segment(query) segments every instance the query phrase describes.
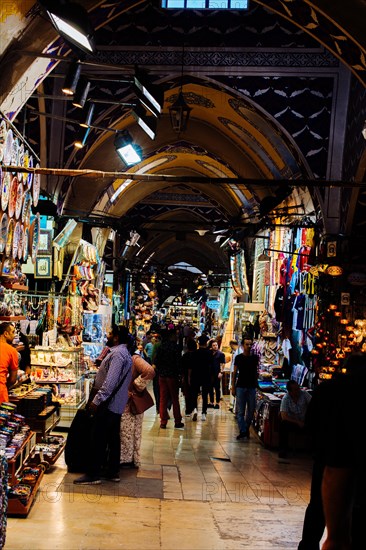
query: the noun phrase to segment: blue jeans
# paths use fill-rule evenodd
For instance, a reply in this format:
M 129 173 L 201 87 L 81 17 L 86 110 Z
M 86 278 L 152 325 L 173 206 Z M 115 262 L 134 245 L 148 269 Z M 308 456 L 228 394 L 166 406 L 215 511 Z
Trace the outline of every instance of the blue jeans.
M 253 417 L 255 409 L 256 401 L 256 388 L 246 388 L 236 387 L 236 414 L 239 430 L 242 434 L 249 430 Z

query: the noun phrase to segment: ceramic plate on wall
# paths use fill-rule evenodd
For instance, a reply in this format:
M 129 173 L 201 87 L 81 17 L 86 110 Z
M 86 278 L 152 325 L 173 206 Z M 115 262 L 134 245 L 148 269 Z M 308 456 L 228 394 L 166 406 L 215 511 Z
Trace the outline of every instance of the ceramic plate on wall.
M 7 238 L 5 248 L 5 256 L 10 257 L 12 253 L 13 235 L 14 233 L 15 223 L 14 219 L 10 219 L 8 223 Z
M 30 221 L 31 210 L 32 202 L 32 197 L 30 191 L 26 191 L 24 197 L 22 211 L 22 218 L 21 218 L 24 225 L 29 225 Z
M 18 182 L 17 195 L 15 211 L 15 219 L 19 219 L 20 216 L 22 211 L 24 192 L 23 191 L 23 186 L 21 182 Z
M 8 217 L 6 213 L 4 212 L 1 217 L 0 220 L 0 253 L 3 253 L 6 245 L 7 240 L 8 224 Z
M 17 137 L 16 136 L 13 140 L 12 148 L 11 163 L 12 166 L 18 166 L 19 164 L 19 141 Z
M 18 251 L 20 243 L 21 234 L 21 225 L 19 221 L 15 223 L 15 226 L 13 235 L 12 254 L 12 255 L 15 260 L 18 256 Z
M 28 168 L 29 162 L 29 152 L 26 148 L 24 152 L 23 162 L 23 166 L 26 168 Z M 27 181 L 28 173 L 24 172 L 23 175 L 23 181 L 24 185 L 27 185 Z
M 18 259 L 21 260 L 23 256 L 24 244 L 24 240 L 25 234 L 23 225 L 19 222 L 18 221 L 20 229 L 19 232 L 18 252 Z
M 26 262 L 28 258 L 29 248 L 29 230 L 27 226 L 24 230 L 23 250 L 23 261 Z
M 18 159 L 19 166 L 24 166 L 24 144 L 21 142 L 19 146 L 19 150 Z M 24 183 L 23 173 L 22 172 L 18 172 L 17 176 L 19 181 Z
M 6 136 L 4 150 L 3 157 L 3 161 L 5 165 L 10 165 L 12 157 L 13 143 L 13 133 L 11 129 L 8 129 Z
M 12 179 L 11 173 L 9 172 L 3 172 L 2 174 L 1 195 L 1 207 L 3 211 L 5 211 L 8 205 L 10 195 L 10 191 Z
M 11 218 L 14 216 L 15 212 L 17 197 L 18 187 L 19 183 L 17 177 L 13 177 L 10 187 L 10 191 L 8 207 L 8 213 Z
M 32 185 L 33 179 L 33 173 L 28 173 L 27 178 L 27 183 L 28 189 L 30 189 Z M 28 161 L 28 168 L 33 168 L 33 158 L 30 154 Z
M 38 203 L 39 199 L 40 191 L 40 174 L 34 174 L 33 185 L 32 193 L 33 197 L 33 205 L 36 207 Z M 36 168 L 40 167 L 39 163 L 36 163 Z
M 5 145 L 7 130 L 6 120 L 2 119 L 0 121 L 0 162 L 3 161 L 3 157 L 4 153 Z
M 37 214 L 34 219 L 31 225 L 31 259 L 33 263 L 35 263 L 38 251 L 39 244 L 40 230 L 40 219 L 39 214 Z

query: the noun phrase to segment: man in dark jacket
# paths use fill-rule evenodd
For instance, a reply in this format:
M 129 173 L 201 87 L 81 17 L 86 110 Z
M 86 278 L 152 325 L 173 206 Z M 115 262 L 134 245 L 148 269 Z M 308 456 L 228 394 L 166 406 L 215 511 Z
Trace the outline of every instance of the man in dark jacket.
M 199 349 L 192 353 L 191 366 L 189 370 L 189 383 L 192 389 L 192 403 L 193 409 L 192 420 L 197 422 L 197 406 L 198 396 L 201 390 L 202 398 L 202 421 L 206 420 L 208 401 L 208 396 L 210 389 L 211 380 L 213 368 L 213 358 L 212 351 L 207 346 L 208 339 L 204 334 L 198 338 Z
M 179 348 L 176 341 L 177 337 L 175 330 L 169 330 L 163 336 L 161 344 L 157 350 L 154 361 L 159 379 L 160 405 L 160 428 L 166 429 L 169 417 L 168 412 L 168 403 L 170 399 L 173 406 L 173 413 L 175 421 L 175 428 L 179 429 L 184 428 L 179 401 L 179 382 L 181 373 L 180 356 Z

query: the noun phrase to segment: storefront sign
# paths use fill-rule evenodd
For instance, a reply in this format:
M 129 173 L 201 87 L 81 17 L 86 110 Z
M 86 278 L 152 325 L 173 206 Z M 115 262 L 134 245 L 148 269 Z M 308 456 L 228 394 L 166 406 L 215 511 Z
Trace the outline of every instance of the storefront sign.
M 211 309 L 215 310 L 219 309 L 220 303 L 218 300 L 208 300 L 210 301 L 206 302 L 206 306 Z

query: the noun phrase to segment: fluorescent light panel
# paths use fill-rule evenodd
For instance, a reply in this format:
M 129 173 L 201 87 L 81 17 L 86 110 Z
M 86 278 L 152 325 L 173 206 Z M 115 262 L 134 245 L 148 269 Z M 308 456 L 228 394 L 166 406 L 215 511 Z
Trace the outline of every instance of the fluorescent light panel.
M 93 53 L 93 48 L 88 38 L 82 33 L 70 24 L 61 18 L 52 13 L 48 10 L 48 14 L 54 25 L 61 34 L 65 35 L 78 44 Z
M 133 144 L 126 144 L 126 145 L 116 148 L 117 152 L 122 159 L 124 161 L 126 165 L 130 166 L 135 164 L 141 161 L 141 157 L 132 145 Z

